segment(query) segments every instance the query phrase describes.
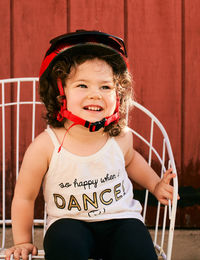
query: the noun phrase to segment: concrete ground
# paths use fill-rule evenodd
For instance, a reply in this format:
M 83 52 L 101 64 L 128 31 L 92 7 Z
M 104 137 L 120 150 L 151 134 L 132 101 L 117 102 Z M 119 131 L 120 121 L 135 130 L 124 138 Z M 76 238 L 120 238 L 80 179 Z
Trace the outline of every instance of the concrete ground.
M 200 260 L 200 230 L 175 230 L 173 243 L 172 256 L 171 260 Z
M 172 260 L 200 260 L 200 230 L 176 230 L 175 232 L 173 248 L 172 255 Z
M 170 260 L 200 260 L 200 230 L 175 230 L 174 237 L 173 248 L 172 255 L 172 259 Z M 35 237 L 35 241 L 36 247 L 37 245 L 39 249 L 42 249 L 42 229 L 40 228 L 36 228 Z M 9 227 L 8 230 L 6 240 L 6 246 L 8 247 L 12 245 L 12 239 L 11 230 Z M 150 230 L 151 235 L 153 236 L 153 231 Z M 0 229 L 0 236 L 2 235 L 2 231 Z M 161 259 L 163 258 L 158 258 Z

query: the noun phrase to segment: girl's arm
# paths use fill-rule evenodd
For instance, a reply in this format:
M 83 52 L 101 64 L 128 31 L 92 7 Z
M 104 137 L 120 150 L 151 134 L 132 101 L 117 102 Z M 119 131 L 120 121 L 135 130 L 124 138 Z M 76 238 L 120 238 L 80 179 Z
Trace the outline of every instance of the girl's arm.
M 37 249 L 32 243 L 32 227 L 34 215 L 34 208 L 35 200 L 39 192 L 43 177 L 47 170 L 50 156 L 51 146 L 47 133 L 43 132 L 42 134 L 37 137 L 27 150 L 24 157 L 15 189 L 11 212 L 12 218 L 12 227 L 14 243 L 14 247 L 11 248 L 6 251 L 6 259 L 10 259 L 12 252 L 17 259 L 20 255 L 26 260 L 28 253 L 37 254 Z
M 173 172 L 172 174 L 172 169 L 167 170 L 162 179 L 158 176 L 154 170 L 150 167 L 146 161 L 138 152 L 133 149 L 133 139 L 132 132 L 131 134 L 130 132 L 126 134 L 126 139 L 125 143 L 127 148 L 125 156 L 126 169 L 129 177 L 134 181 L 143 187 L 147 189 L 163 204 L 168 205 L 168 199 L 172 200 L 173 196 L 173 188 L 170 184 L 170 180 L 176 176 Z

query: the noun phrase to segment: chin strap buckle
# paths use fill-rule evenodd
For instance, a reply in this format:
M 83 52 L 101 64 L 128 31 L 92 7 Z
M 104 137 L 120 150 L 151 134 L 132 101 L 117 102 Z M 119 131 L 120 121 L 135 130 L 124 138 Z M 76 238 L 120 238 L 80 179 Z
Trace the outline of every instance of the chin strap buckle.
M 97 131 L 105 126 L 105 123 L 107 119 L 105 118 L 104 117 L 101 121 L 93 122 L 95 123 L 90 123 L 87 121 L 86 120 L 85 127 L 88 127 L 90 132 L 92 132 Z

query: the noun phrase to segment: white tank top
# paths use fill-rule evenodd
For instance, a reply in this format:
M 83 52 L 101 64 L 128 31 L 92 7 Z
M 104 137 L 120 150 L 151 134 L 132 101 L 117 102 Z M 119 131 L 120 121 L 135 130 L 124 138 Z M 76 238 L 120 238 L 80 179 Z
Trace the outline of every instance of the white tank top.
M 102 221 L 111 219 L 128 218 L 136 218 L 143 221 L 141 214 L 142 208 L 138 200 L 133 199 L 133 186 L 127 175 L 125 168 L 125 163 L 123 154 L 119 146 L 114 137 L 108 139 L 105 145 L 97 152 L 89 156 L 79 156 L 71 153 L 62 147 L 59 153 L 58 151 L 60 144 L 55 134 L 51 128 L 46 129 L 55 147 L 54 149 L 48 170 L 45 176 L 43 184 L 43 191 L 46 204 L 48 218 L 47 219 L 47 228 L 55 221 L 61 218 L 70 218 L 88 221 Z

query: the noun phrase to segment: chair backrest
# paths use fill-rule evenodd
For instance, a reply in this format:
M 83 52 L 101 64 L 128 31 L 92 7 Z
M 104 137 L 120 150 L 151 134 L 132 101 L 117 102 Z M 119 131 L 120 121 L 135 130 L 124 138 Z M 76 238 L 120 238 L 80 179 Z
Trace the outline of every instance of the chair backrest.
M 10 79 L 0 80 L 0 97 L 1 101 L 0 106 L 0 118 L 1 122 L 0 135 L 0 143 L 1 147 L 0 154 L 0 159 L 1 165 L 0 172 L 1 176 L 0 191 L 0 214 L 1 236 L 1 244 L 0 259 L 4 259 L 3 249 L 11 245 L 10 238 L 10 228 L 11 222 L 10 211 L 12 198 L 15 184 L 24 153 L 27 147 L 37 134 L 46 128 L 45 122 L 41 117 L 44 108 L 39 99 L 37 92 L 38 82 L 38 78 L 19 78 L 17 79 Z M 131 126 L 131 130 L 135 136 L 134 141 L 137 150 L 145 150 L 144 155 L 148 161 L 149 165 L 153 167 L 162 176 L 166 169 L 172 167 L 176 174 L 176 168 L 172 151 L 168 136 L 163 126 L 151 112 L 139 104 L 134 101 L 134 111 L 130 116 L 134 117 L 130 124 L 134 122 L 134 126 Z M 147 190 L 145 196 L 143 214 L 146 224 L 154 227 L 153 236 L 154 245 L 157 249 L 159 255 L 165 259 L 170 260 L 171 258 L 173 239 L 176 211 L 177 204 L 178 184 L 177 177 L 173 179 L 174 193 L 173 200 L 168 207 L 159 205 L 160 203 L 153 201 Z M 45 233 L 46 215 L 42 199 L 42 195 L 40 195 L 35 207 L 40 209 L 37 213 L 34 222 L 34 226 L 42 226 Z M 44 259 L 42 249 L 39 256 L 31 257 L 29 259 Z M 139 187 L 138 195 L 143 195 L 143 191 Z M 151 210 L 150 219 L 147 215 Z M 167 226 L 170 229 L 166 230 Z
M 151 225 L 153 223 L 154 231 L 153 238 L 154 245 L 157 250 L 158 254 L 164 259 L 171 260 L 173 240 L 177 206 L 178 186 L 178 181 L 176 167 L 170 141 L 165 129 L 158 119 L 147 109 L 143 106 L 134 101 L 134 122 L 137 121 L 131 129 L 136 139 L 136 148 L 138 146 L 147 151 L 146 158 L 150 166 L 155 169 L 158 174 L 160 171 L 160 177 L 162 177 L 164 173 L 167 169 L 172 168 L 174 173 L 176 173 L 176 178 L 174 178 L 172 184 L 174 188 L 173 201 L 169 201 L 169 206 L 164 206 L 157 202 L 156 210 L 154 207 L 155 214 L 152 214 L 152 207 L 148 205 L 150 195 L 147 189 L 145 192 L 143 211 L 143 215 L 144 221 L 148 224 L 147 213 L 153 216 L 153 221 L 154 222 L 150 221 Z M 141 130 L 144 133 L 145 137 L 141 134 Z M 137 122 L 141 125 L 137 128 Z M 168 226 L 168 231 L 165 230 Z M 135 116 L 136 112 L 138 114 Z M 148 117 L 148 122 L 146 121 Z M 139 141 L 137 144 L 138 139 Z

